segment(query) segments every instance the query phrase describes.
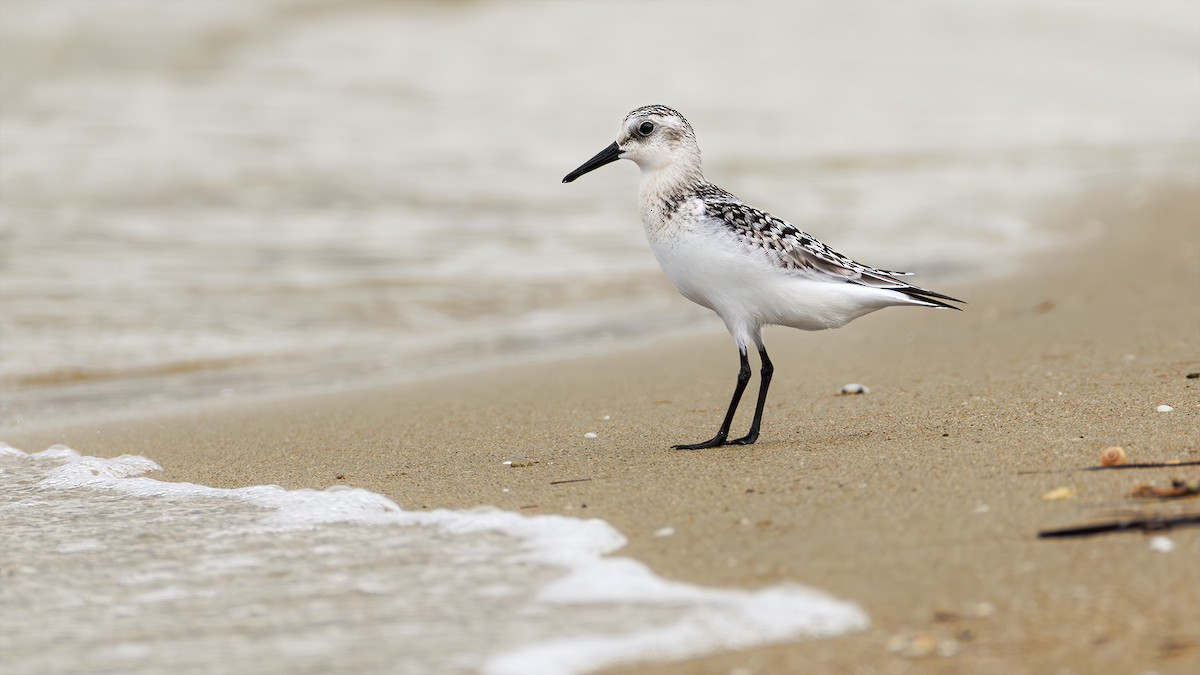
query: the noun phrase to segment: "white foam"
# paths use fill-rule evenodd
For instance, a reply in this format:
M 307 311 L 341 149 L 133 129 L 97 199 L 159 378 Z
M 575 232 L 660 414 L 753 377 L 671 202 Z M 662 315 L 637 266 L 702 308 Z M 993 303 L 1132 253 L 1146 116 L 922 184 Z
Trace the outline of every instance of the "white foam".
M 483 672 L 489 675 L 548 675 L 589 671 L 599 664 L 610 666 L 640 661 L 651 655 L 658 660 L 678 660 L 715 652 L 790 641 L 803 637 L 826 637 L 864 629 L 870 624 L 867 615 L 853 606 L 818 591 L 798 585 L 781 585 L 753 592 L 708 588 L 664 580 L 639 561 L 625 558 L 605 558 L 580 566 L 564 577 L 545 586 L 537 596 L 543 602 L 567 604 L 608 603 L 655 606 L 669 605 L 691 608 L 687 615 L 673 622 L 638 633 L 553 640 L 513 650 L 489 660 Z
M 527 575 L 520 565 L 509 565 L 516 577 L 499 577 L 480 587 L 480 596 L 536 607 L 613 608 L 618 612 L 661 612 L 662 621 L 643 616 L 628 624 L 619 617 L 607 628 L 538 635 L 515 644 L 486 646 L 471 669 L 491 675 L 526 675 L 583 673 L 618 664 L 679 659 L 732 649 L 834 635 L 864 629 L 870 621 L 860 608 L 799 584 L 783 584 L 755 591 L 707 588 L 663 579 L 638 560 L 605 556 L 626 544 L 625 538 L 607 522 L 551 515 L 529 516 L 488 507 L 462 511 L 407 512 L 384 496 L 361 489 L 287 490 L 270 484 L 229 490 L 188 483 L 170 483 L 137 475 L 162 469 L 148 458 L 126 455 L 110 459 L 83 456 L 64 445 L 30 455 L 0 443 L 0 456 L 56 462 L 36 485 L 39 490 L 66 491 L 88 488 L 172 501 L 199 498 L 246 502 L 265 510 L 255 521 L 219 535 L 266 535 L 323 528 L 334 523 L 434 527 L 448 535 L 501 534 L 520 541 L 520 558 L 531 565 L 565 569 L 537 586 L 531 596 L 518 597 Z M 196 591 L 188 575 L 209 580 L 258 567 L 260 554 L 231 550 L 225 559 L 204 559 L 184 565 L 125 572 L 118 577 L 117 586 L 140 589 L 127 600 L 138 606 L 213 597 L 213 591 Z M 337 568 L 330 577 L 363 595 L 390 597 L 402 592 L 396 582 L 367 570 Z M 340 545 L 316 541 L 303 547 L 314 558 L 324 549 L 331 557 L 341 554 Z M 105 533 L 99 532 L 92 541 L 76 537 L 63 546 L 85 554 Z M 330 637 L 321 649 L 330 652 L 350 647 Z M 396 625 L 397 635 L 411 628 Z
M 92 539 L 85 539 L 81 540 L 61 543 L 58 548 L 59 553 L 68 554 L 84 553 L 92 551 L 103 550 L 107 547 L 102 542 Z
M 755 592 L 733 591 L 714 591 L 684 584 L 674 584 L 675 588 L 661 596 L 653 586 L 641 588 L 647 593 L 639 599 L 648 604 L 674 601 L 695 607 L 688 615 L 672 623 L 635 633 L 552 640 L 517 649 L 489 660 L 482 671 L 487 675 L 551 675 L 588 672 L 594 669 L 639 661 L 652 657 L 656 660 L 678 660 L 715 652 L 790 641 L 803 637 L 826 637 L 864 629 L 870 624 L 865 614 L 843 602 L 803 587 L 778 587 Z
M 82 456 L 74 450 L 62 445 L 57 445 L 32 456 L 37 459 L 51 459 L 64 460 L 64 464 L 52 470 L 40 485 L 47 488 L 66 489 L 89 486 L 116 487 L 115 480 L 139 475 L 153 471 L 162 471 L 161 467 L 152 461 L 141 456 L 123 455 L 110 459 Z

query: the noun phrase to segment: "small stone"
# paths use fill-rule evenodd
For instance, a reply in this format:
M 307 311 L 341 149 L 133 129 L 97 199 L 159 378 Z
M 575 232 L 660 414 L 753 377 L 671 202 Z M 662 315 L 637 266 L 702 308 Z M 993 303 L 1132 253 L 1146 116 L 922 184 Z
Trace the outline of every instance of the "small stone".
M 670 527 L 664 527 L 655 531 L 653 536 L 658 537 L 667 537 L 672 536 L 676 532 L 674 528 Z
M 598 434 L 594 432 L 588 432 L 584 434 L 584 437 L 589 439 L 593 439 L 598 437 Z
M 1100 465 L 1105 467 L 1110 466 L 1117 466 L 1126 464 L 1128 460 L 1127 456 L 1123 448 L 1116 446 L 1110 446 L 1103 451 L 1100 458 Z
M 1153 551 L 1163 553 L 1170 553 L 1175 547 L 1173 540 L 1166 536 L 1159 535 L 1152 538 L 1148 547 Z
M 840 393 L 842 395 L 857 395 L 870 393 L 870 388 L 858 383 L 853 383 L 845 385 L 841 388 Z
M 1174 411 L 1174 408 L 1169 405 L 1164 404 L 1157 406 L 1156 411 L 1162 413 L 1168 413 Z
M 1186 375 L 1187 380 L 1188 379 L 1200 379 L 1200 372 L 1191 372 Z

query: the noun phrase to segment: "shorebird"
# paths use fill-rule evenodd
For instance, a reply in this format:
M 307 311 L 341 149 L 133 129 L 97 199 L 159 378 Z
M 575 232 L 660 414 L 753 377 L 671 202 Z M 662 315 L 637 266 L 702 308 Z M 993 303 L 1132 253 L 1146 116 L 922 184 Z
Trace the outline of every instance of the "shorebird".
M 647 239 L 662 269 L 684 297 L 715 312 L 723 320 L 738 348 L 740 364 L 735 388 L 722 424 L 714 437 L 700 443 L 673 445 L 677 450 L 753 444 L 759 437 L 764 406 L 774 369 L 761 338 L 763 325 L 782 325 L 810 331 L 837 328 L 858 317 L 889 306 L 911 305 L 947 309 L 960 309 L 948 303 L 961 300 L 907 283 L 899 278 L 911 274 L 872 268 L 842 255 L 786 221 L 748 205 L 730 193 L 705 180 L 699 146 L 691 125 L 678 111 L 659 104 L 634 109 L 625 118 L 615 141 L 562 179 L 564 184 L 619 159 L 632 159 L 641 169 L 640 210 Z M 729 440 L 730 427 L 751 374 L 747 350 L 753 342 L 761 358 L 760 385 L 752 423 L 747 435 Z

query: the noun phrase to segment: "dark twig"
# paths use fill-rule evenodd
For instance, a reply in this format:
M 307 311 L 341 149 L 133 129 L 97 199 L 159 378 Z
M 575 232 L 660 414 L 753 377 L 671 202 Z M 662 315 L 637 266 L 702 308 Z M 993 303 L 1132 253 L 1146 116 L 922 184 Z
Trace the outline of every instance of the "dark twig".
M 1188 461 L 1186 462 L 1164 462 L 1142 463 L 1134 463 L 1106 466 L 1095 466 L 1076 468 L 1063 469 L 1033 470 L 1019 471 L 1017 475 L 1043 474 L 1075 472 L 1132 469 L 1165 468 L 1169 468 L 1193 466 L 1200 466 L 1200 461 Z
M 1108 466 L 1095 466 L 1077 469 L 1083 471 L 1115 470 L 1126 469 L 1159 468 L 1170 468 L 1188 466 L 1200 466 L 1200 461 L 1189 461 L 1187 462 L 1178 462 L 1174 463 L 1166 462 L 1142 463 L 1133 463 Z
M 580 478 L 578 479 L 560 480 L 556 481 L 552 481 L 548 484 L 553 485 L 564 484 L 568 483 L 583 482 L 593 480 L 590 478 Z
M 1200 514 L 1187 514 L 1182 516 L 1168 517 L 1155 516 L 1144 518 L 1126 519 L 1060 529 L 1039 531 L 1038 538 L 1060 538 L 1092 536 L 1102 534 L 1129 531 L 1152 532 L 1168 530 L 1179 527 L 1200 527 Z
M 1141 484 L 1133 488 L 1129 494 L 1130 498 L 1147 499 L 1157 499 L 1161 500 L 1186 498 L 1200 496 L 1200 480 L 1189 481 L 1174 479 L 1169 487 L 1159 487 L 1149 484 Z

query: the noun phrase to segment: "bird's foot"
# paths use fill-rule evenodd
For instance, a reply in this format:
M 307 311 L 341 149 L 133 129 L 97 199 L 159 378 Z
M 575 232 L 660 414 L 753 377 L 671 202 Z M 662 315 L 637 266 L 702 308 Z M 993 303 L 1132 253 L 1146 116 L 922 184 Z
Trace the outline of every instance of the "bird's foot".
M 673 449 L 684 450 L 690 450 L 705 449 L 729 445 L 750 445 L 756 442 L 759 435 L 757 432 L 753 432 L 743 437 L 727 441 L 725 436 L 720 434 L 704 442 L 692 444 L 681 444 L 672 446 Z
M 743 437 L 731 440 L 725 442 L 726 445 L 749 445 L 754 444 L 757 440 L 759 435 L 758 432 L 752 432 Z
M 673 449 L 682 450 L 692 450 L 713 448 L 721 446 L 726 444 L 726 434 L 719 434 L 704 442 L 692 444 L 680 444 L 672 446 Z

